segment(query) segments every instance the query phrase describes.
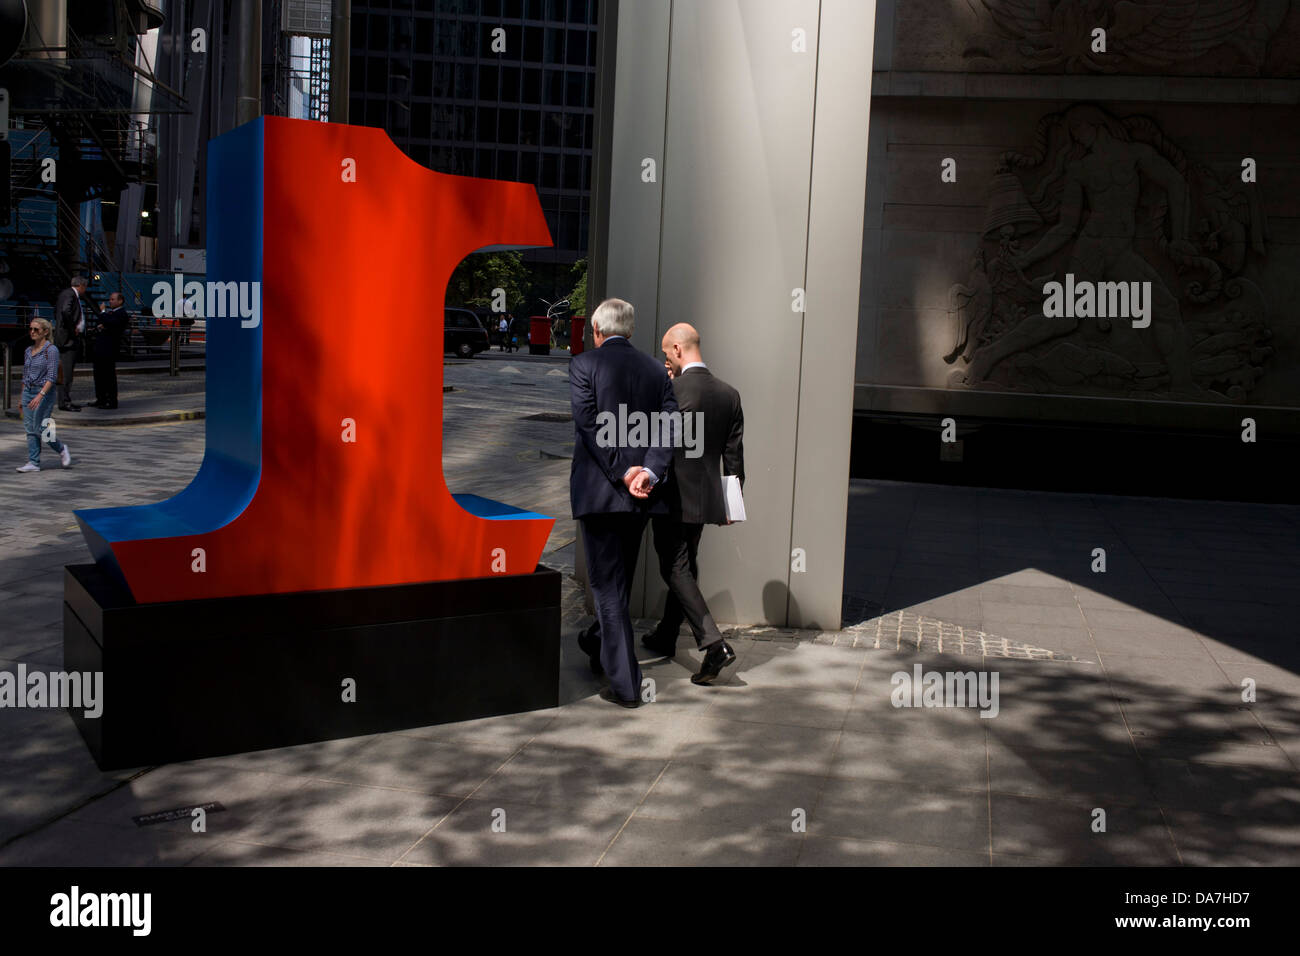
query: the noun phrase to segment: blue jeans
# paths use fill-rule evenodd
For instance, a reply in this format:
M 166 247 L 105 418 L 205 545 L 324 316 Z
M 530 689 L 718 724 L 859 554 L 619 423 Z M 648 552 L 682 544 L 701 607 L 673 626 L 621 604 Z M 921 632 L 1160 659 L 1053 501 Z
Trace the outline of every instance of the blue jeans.
M 56 388 L 51 388 L 40 402 L 36 410 L 32 411 L 28 406 L 29 402 L 40 394 L 40 389 L 24 386 L 22 393 L 23 422 L 26 434 L 30 462 L 39 466 L 40 460 L 42 423 L 51 416 L 56 397 Z M 46 442 L 55 453 L 62 453 L 63 444 L 55 440 Z

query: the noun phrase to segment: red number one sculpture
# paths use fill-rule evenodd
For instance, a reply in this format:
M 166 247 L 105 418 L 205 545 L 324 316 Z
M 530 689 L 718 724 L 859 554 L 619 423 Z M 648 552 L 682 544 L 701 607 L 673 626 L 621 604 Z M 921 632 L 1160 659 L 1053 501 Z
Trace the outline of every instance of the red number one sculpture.
M 96 561 L 140 603 L 364 587 L 530 573 L 536 568 L 554 519 L 448 490 L 442 472 L 443 297 L 452 270 L 474 250 L 550 246 L 550 236 L 533 186 L 432 173 L 405 157 L 381 130 L 268 117 L 232 131 L 210 144 L 207 322 L 208 345 L 207 447 L 200 473 L 181 495 L 154 505 L 77 512 Z M 232 314 L 232 287 L 247 305 L 261 300 L 257 315 Z

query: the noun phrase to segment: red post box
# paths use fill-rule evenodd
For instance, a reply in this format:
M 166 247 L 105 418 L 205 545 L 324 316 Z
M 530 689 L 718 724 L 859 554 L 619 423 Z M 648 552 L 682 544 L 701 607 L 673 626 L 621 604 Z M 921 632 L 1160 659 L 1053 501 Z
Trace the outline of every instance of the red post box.
M 538 355 L 549 355 L 550 349 L 550 320 L 544 316 L 530 316 L 529 354 Z
M 586 316 L 574 316 L 571 318 L 570 335 L 570 351 L 571 357 L 582 353 L 584 349 L 584 328 L 586 320 Z

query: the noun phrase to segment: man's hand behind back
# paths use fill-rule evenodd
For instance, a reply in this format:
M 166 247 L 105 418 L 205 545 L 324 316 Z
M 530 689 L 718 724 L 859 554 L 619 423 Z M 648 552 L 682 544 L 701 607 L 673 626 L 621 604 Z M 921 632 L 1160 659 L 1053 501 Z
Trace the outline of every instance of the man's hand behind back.
M 641 499 L 648 499 L 650 491 L 653 486 L 650 481 L 650 473 L 645 469 L 635 465 L 627 471 L 623 477 L 623 481 L 630 494 Z

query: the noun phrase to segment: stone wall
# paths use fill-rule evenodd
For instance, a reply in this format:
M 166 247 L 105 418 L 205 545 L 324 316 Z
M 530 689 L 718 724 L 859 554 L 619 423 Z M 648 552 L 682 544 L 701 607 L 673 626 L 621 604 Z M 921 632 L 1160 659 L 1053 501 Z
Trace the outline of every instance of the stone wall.
M 1272 426 L 1298 431 L 1300 400 L 1300 3 L 1224 0 L 1217 4 L 1084 2 L 1080 0 L 898 0 L 878 8 L 856 377 L 858 410 L 1215 427 L 1240 418 L 1243 407 Z M 1045 314 L 1043 287 L 1068 275 L 1078 282 L 1127 284 L 1150 297 L 1150 326 L 1118 316 Z M 1096 27 L 1105 30 L 1107 53 L 1094 52 Z M 1043 30 L 1029 22 L 1043 9 L 1052 17 Z

